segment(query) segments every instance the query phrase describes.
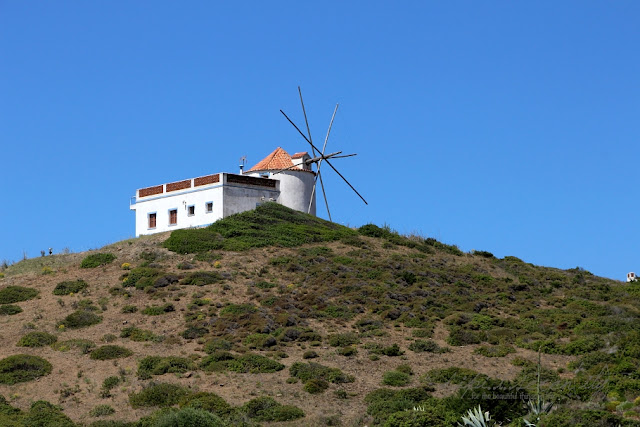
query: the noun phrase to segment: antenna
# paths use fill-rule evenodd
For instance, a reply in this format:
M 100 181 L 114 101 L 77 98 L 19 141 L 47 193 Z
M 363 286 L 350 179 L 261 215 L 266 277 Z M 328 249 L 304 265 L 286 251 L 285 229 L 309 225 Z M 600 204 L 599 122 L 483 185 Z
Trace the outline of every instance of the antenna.
M 321 166 L 324 160 L 360 198 L 367 206 L 368 204 L 364 198 L 353 186 L 332 164 L 328 159 L 335 159 L 355 156 L 356 154 L 341 155 L 342 151 L 335 152 L 325 155 L 326 147 L 338 107 L 338 104 L 336 104 L 327 132 L 322 149 L 321 151 L 313 144 L 310 129 L 304 104 L 300 87 L 298 85 L 298 90 L 308 135 L 305 135 L 293 121 L 281 109 L 280 111 L 284 116 L 298 132 L 311 146 L 314 157 L 305 161 L 306 165 L 316 164 L 317 172 L 315 177 L 307 213 L 310 213 L 313 200 L 316 190 L 316 186 L 318 178 L 320 179 L 321 188 L 330 222 L 332 220 L 321 173 Z M 294 167 L 290 167 L 274 173 L 274 175 Z
M 239 161 L 240 162 L 239 166 L 240 170 L 240 173 L 242 176 L 246 162 L 246 155 L 245 155 L 241 157 Z

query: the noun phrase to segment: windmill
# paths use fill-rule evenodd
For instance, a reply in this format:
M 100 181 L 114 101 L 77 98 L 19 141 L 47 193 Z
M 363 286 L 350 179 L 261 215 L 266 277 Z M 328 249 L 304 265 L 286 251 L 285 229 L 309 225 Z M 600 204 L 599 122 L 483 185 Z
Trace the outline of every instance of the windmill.
M 304 134 L 296 124 L 281 110 L 280 111 L 284 116 L 306 141 L 311 146 L 313 157 L 303 162 L 307 165 L 316 164 L 317 168 L 307 213 L 310 213 L 316 190 L 316 185 L 319 178 L 321 187 L 329 219 L 331 221 L 331 216 L 321 172 L 321 166 L 324 160 L 360 198 L 367 206 L 368 204 L 364 198 L 353 186 L 332 164 L 329 160 L 354 156 L 358 154 L 350 154 L 342 155 L 342 151 L 333 152 L 329 154 L 325 154 L 327 143 L 338 107 L 338 104 L 336 104 L 324 141 L 322 150 L 318 149 L 313 143 L 306 112 L 300 87 L 298 85 L 298 90 L 307 131 L 308 136 Z M 274 173 L 275 174 L 291 169 L 296 166 L 294 165 Z

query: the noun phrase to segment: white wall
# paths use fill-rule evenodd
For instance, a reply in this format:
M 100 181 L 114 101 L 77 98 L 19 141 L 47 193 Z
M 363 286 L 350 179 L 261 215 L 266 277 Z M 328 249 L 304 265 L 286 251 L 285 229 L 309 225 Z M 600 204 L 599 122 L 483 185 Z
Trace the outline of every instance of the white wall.
M 137 199 L 137 203 L 130 208 L 135 210 L 136 221 L 136 236 L 150 234 L 184 228 L 208 225 L 223 217 L 223 189 L 222 184 L 212 184 L 214 185 L 193 188 L 152 196 Z M 156 229 L 148 229 L 148 214 L 156 212 Z M 169 225 L 169 213 L 170 209 L 177 209 L 177 225 Z M 213 210 L 210 214 L 206 212 L 206 202 L 213 202 Z M 193 216 L 188 216 L 188 208 L 191 204 L 196 208 Z
M 313 187 L 315 175 L 309 172 L 297 171 L 290 170 L 278 173 L 274 175 L 270 172 L 254 172 L 246 175 L 257 176 L 261 176 L 268 173 L 269 177 L 280 181 L 280 194 L 277 202 L 292 209 L 307 213 Z M 311 215 L 316 215 L 316 194 L 314 194 L 310 212 Z M 321 189 L 318 185 L 316 192 Z

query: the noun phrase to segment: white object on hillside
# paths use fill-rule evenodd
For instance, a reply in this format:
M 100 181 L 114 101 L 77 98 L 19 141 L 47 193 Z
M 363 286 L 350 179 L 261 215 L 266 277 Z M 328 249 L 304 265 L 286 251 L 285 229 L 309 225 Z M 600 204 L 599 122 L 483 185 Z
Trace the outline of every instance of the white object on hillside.
M 637 277 L 635 273 L 633 272 L 629 272 L 627 275 L 627 282 L 633 282 L 637 281 Z

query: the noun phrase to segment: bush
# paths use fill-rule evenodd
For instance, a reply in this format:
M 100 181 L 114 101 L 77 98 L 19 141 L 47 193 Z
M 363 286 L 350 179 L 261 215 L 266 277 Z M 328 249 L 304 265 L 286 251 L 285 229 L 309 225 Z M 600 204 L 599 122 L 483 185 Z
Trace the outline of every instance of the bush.
M 404 372 L 396 371 L 388 371 L 384 373 L 382 384 L 387 385 L 398 387 L 404 386 L 409 384 L 411 380 L 409 374 Z
M 32 288 L 23 287 L 19 286 L 8 286 L 5 288 L 0 290 L 0 304 L 10 304 L 18 302 L 26 301 L 34 298 L 38 295 L 38 291 Z
M 195 365 L 190 359 L 173 356 L 162 357 L 160 356 L 149 356 L 144 358 L 139 362 L 138 369 L 138 376 L 142 378 L 149 378 L 153 375 L 162 375 L 166 373 L 183 373 L 195 369 Z
M 248 353 L 227 362 L 227 369 L 233 371 L 243 373 L 249 372 L 252 373 L 271 373 L 284 369 L 284 365 L 280 364 L 280 363 L 266 357 L 260 355 Z
M 138 393 L 132 393 L 129 398 L 129 402 L 133 408 L 158 406 L 162 407 L 174 405 L 191 393 L 187 389 L 178 385 L 166 383 L 152 383 Z
M 58 284 L 53 291 L 53 294 L 61 296 L 64 295 L 68 295 L 72 293 L 77 293 L 87 288 L 88 284 L 82 280 L 78 280 L 74 281 L 65 281 L 58 283 Z
M 230 424 L 224 422 L 217 416 L 204 410 L 194 408 L 186 407 L 178 410 L 174 409 L 164 410 L 150 416 L 149 423 L 141 422 L 142 426 L 165 427 L 225 427 Z M 140 421 L 146 421 L 146 418 Z
M 181 336 L 186 339 L 194 339 L 199 338 L 206 335 L 208 333 L 208 329 L 201 327 L 194 326 L 190 326 L 184 331 L 180 333 L 180 337 Z
M 162 341 L 163 337 L 155 335 L 152 331 L 141 329 L 140 329 L 133 326 L 124 328 L 121 332 L 120 337 L 124 338 L 128 338 L 133 341 L 140 342 L 149 341 L 158 342 Z
M 230 350 L 232 347 L 232 343 L 224 339 L 219 338 L 215 338 L 204 344 L 204 350 L 207 354 L 211 354 L 219 350 Z
M 133 353 L 132 351 L 126 348 L 120 346 L 114 345 L 107 345 L 99 347 L 90 354 L 90 358 L 94 360 L 110 360 L 120 358 L 130 357 Z
M 509 345 L 487 346 L 483 345 L 475 349 L 473 353 L 487 357 L 504 357 L 510 354 L 515 353 L 515 349 Z
M 161 315 L 166 313 L 175 311 L 175 306 L 174 308 L 173 304 L 168 303 L 162 306 L 154 306 L 146 307 L 143 311 L 142 309 L 142 314 L 155 316 L 157 315 Z
M 136 288 L 141 290 L 154 285 L 156 279 L 162 275 L 162 272 L 156 269 L 148 267 L 139 267 L 133 269 L 126 273 L 121 277 L 123 287 L 130 287 L 135 286 Z
M 229 404 L 222 398 L 216 394 L 211 392 L 200 392 L 189 395 L 180 402 L 180 406 L 204 410 L 208 412 L 212 413 L 221 417 L 225 417 L 232 411 L 232 406 Z
M 322 379 L 310 379 L 305 382 L 303 389 L 311 394 L 318 394 L 323 392 L 329 387 L 329 383 Z
M 199 271 L 190 274 L 184 279 L 179 284 L 186 285 L 202 286 L 210 284 L 220 283 L 224 280 L 219 273 L 215 272 Z
M 66 328 L 75 329 L 92 326 L 101 322 L 102 321 L 102 317 L 90 311 L 86 310 L 77 310 L 66 317 L 60 324 Z
M 86 256 L 81 263 L 80 268 L 94 268 L 111 263 L 117 258 L 113 254 L 109 253 L 97 253 Z
M 382 354 L 387 356 L 392 357 L 400 356 L 404 354 L 404 351 L 400 350 L 400 347 L 396 344 L 390 345 L 392 346 L 382 348 L 381 352 Z
M 482 340 L 479 332 L 468 330 L 462 328 L 456 327 L 452 327 L 450 331 L 449 337 L 447 339 L 447 343 L 453 346 L 461 346 L 480 343 Z
M 24 426 L 35 427 L 47 427 L 51 426 L 62 427 L 76 427 L 75 423 L 63 413 L 62 414 L 61 408 L 45 401 L 37 401 L 32 404 L 30 409 L 23 420 Z
M 0 384 L 6 384 L 11 385 L 16 383 L 29 381 L 49 374 L 52 369 L 52 365 L 46 360 L 37 356 L 20 354 L 5 358 L 0 361 Z
M 30 347 L 41 347 L 53 344 L 57 341 L 57 336 L 50 334 L 46 332 L 30 332 L 25 335 L 18 341 L 17 346 Z
M 134 305 L 126 305 L 121 309 L 121 313 L 126 314 L 130 313 L 134 313 L 138 311 L 138 307 Z
M 276 422 L 290 421 L 304 417 L 304 412 L 295 406 L 286 406 L 282 405 L 269 396 L 262 396 L 257 398 L 253 399 L 246 403 L 241 407 L 241 411 L 245 413 L 247 417 L 257 420 L 255 421 Z
M 394 390 L 385 388 L 376 390 L 366 395 L 364 401 L 368 404 L 367 413 L 374 417 L 374 424 L 382 424 L 391 414 L 402 411 L 409 410 L 420 405 L 433 401 L 430 393 L 434 388 L 422 387 L 410 388 L 398 390 Z M 442 424 L 445 425 L 456 425 L 454 424 Z
M 23 312 L 22 308 L 16 305 L 6 304 L 8 305 L 0 305 L 0 315 L 13 315 Z
M 89 414 L 93 417 L 107 416 L 112 414 L 115 413 L 115 408 L 114 410 L 111 406 L 104 404 L 100 405 L 98 405 L 91 410 Z
M 345 333 L 343 334 L 339 334 L 329 335 L 328 340 L 329 345 L 336 347 L 344 347 L 356 344 L 360 341 L 355 333 Z
M 303 359 L 311 359 L 319 357 L 319 356 L 316 352 L 312 350 L 308 350 L 303 353 Z
M 122 381 L 121 377 L 115 376 L 111 376 L 109 377 L 108 377 L 103 381 L 102 388 L 100 395 L 101 397 L 106 398 L 111 396 L 110 391 L 119 385 Z

